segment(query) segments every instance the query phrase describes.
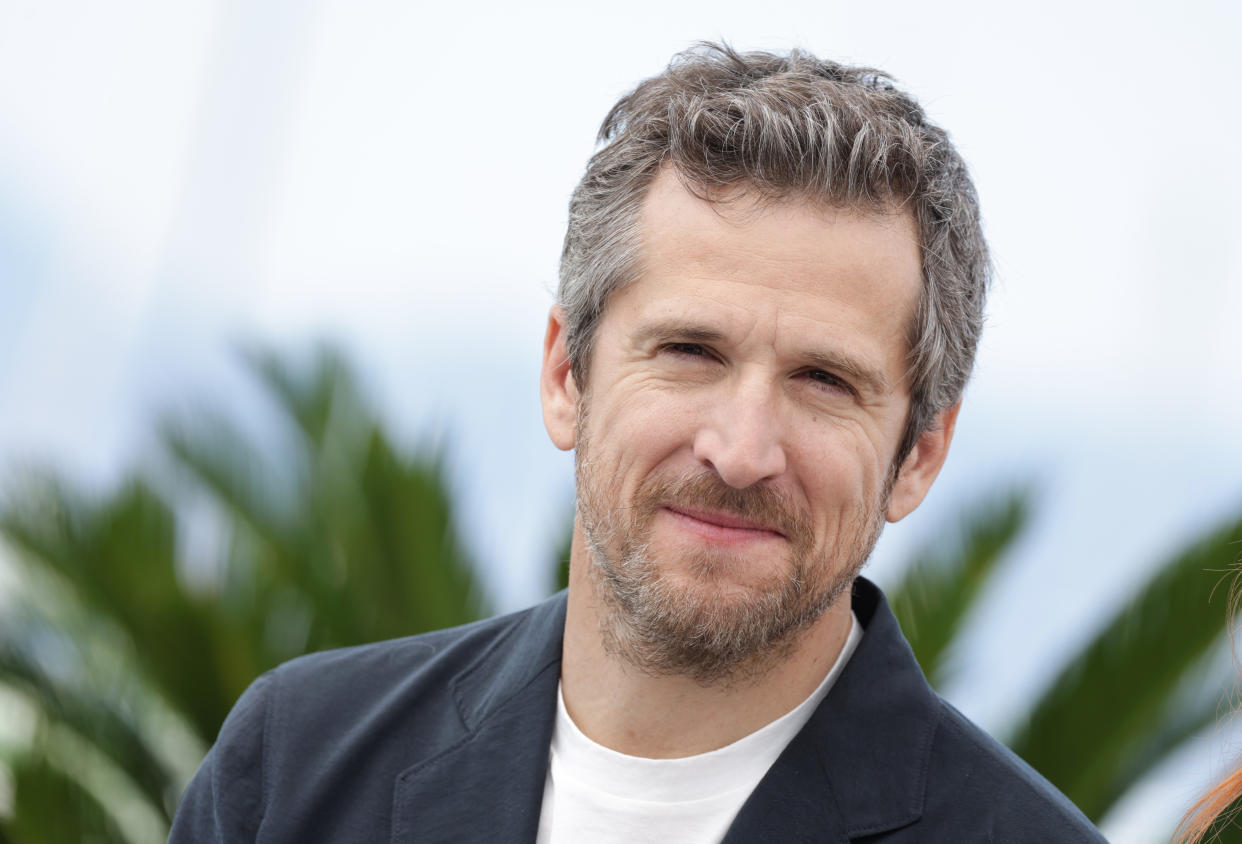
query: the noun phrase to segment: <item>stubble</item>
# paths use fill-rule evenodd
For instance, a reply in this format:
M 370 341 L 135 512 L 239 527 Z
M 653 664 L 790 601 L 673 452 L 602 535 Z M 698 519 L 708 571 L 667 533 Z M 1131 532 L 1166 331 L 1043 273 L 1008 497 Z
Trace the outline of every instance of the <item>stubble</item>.
M 861 504 L 842 521 L 838 536 L 825 543 L 815 536 L 810 517 L 772 488 L 761 483 L 741 489 L 728 486 L 709 468 L 695 474 L 671 477 L 654 475 L 644 479 L 629 501 L 619 501 L 614 482 L 602 474 L 593 458 L 585 411 L 580 404 L 575 467 L 578 491 L 578 512 L 589 553 L 589 576 L 601 604 L 600 631 L 605 651 L 654 676 L 685 676 L 709 687 L 755 679 L 777 664 L 805 631 L 849 589 L 868 558 L 882 528 L 891 479 L 886 482 L 879 501 Z M 737 582 L 737 567 L 747 563 L 732 552 L 703 548 L 678 560 L 681 577 L 670 574 L 673 568 L 651 553 L 652 522 L 660 509 L 669 505 L 737 516 L 769 527 L 783 536 L 787 546 L 786 563 L 759 581 Z

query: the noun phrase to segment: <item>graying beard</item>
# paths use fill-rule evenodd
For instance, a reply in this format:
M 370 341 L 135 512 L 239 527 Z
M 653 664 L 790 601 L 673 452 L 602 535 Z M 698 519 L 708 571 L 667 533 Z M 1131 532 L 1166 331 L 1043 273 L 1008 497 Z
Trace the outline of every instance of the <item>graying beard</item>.
M 799 633 L 818 620 L 852 582 L 855 571 L 810 606 L 802 607 L 796 615 L 783 617 L 782 608 L 797 603 L 806 583 L 796 572 L 778 591 L 766 593 L 728 618 L 715 606 L 703 613 L 701 603 L 684 600 L 665 588 L 667 580 L 647 565 L 648 543 L 635 544 L 626 550 L 619 566 L 609 564 L 607 548 L 617 532 L 613 519 L 605 516 L 603 525 L 584 516 L 583 527 L 590 555 L 591 576 L 598 594 L 608 606 L 608 611 L 599 615 L 599 630 L 604 651 L 651 676 L 685 676 L 704 686 L 723 687 L 759 679 L 787 656 Z
M 763 592 L 759 601 L 742 605 L 724 624 L 718 606 L 702 612 L 703 602 L 690 601 L 666 588 L 668 581 L 649 564 L 649 543 L 632 541 L 615 566 L 610 562 L 610 549 L 619 534 L 618 518 L 635 518 L 628 508 L 618 511 L 606 509 L 595 497 L 596 490 L 588 480 L 590 465 L 586 433 L 586 395 L 578 404 L 575 466 L 583 533 L 589 554 L 588 571 L 596 597 L 606 605 L 597 622 L 604 652 L 652 676 L 684 676 L 708 687 L 724 687 L 760 678 L 783 660 L 797 641 L 797 635 L 818 620 L 851 585 L 868 558 L 884 522 L 878 516 L 886 510 L 897 468 L 892 467 L 877 511 L 864 510 L 845 537 L 864 537 L 863 554 L 812 605 L 797 607 L 807 586 L 805 572 L 797 565 L 780 590 Z M 790 616 L 784 612 L 791 606 L 799 610 Z

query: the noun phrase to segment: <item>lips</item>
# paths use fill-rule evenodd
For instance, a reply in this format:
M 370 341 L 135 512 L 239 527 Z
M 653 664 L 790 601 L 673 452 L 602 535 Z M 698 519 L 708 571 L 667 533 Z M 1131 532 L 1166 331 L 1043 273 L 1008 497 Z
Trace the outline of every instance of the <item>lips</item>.
M 708 538 L 727 541 L 752 540 L 770 538 L 785 538 L 781 532 L 765 524 L 732 514 L 666 505 L 664 509 L 685 527 Z

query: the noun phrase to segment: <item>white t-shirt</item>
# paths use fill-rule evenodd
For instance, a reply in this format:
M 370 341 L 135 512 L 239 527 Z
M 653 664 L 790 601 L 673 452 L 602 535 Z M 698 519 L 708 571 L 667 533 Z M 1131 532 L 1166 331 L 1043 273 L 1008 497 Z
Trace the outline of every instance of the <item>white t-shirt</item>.
M 851 631 L 836 661 L 819 686 L 796 708 L 756 731 L 724 747 L 700 755 L 671 759 L 650 759 L 622 754 L 597 744 L 582 733 L 568 715 L 559 686 L 556 717 L 537 839 L 538 844 L 629 844 L 656 841 L 714 844 L 721 841 L 748 796 L 790 741 L 800 731 L 829 690 L 863 636 L 858 620 L 852 617 Z

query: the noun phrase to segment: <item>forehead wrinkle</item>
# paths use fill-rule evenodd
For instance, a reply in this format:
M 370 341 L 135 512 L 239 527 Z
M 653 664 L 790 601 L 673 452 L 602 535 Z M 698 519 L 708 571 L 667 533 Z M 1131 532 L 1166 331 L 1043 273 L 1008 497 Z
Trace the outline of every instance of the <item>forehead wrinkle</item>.
M 774 348 L 777 335 L 778 309 L 764 307 L 756 310 L 751 303 L 740 302 L 719 287 L 738 283 L 719 280 L 710 280 L 712 290 L 694 295 L 674 297 L 653 313 L 643 315 L 631 336 L 640 341 L 672 337 L 680 339 L 740 346 L 755 340 Z

